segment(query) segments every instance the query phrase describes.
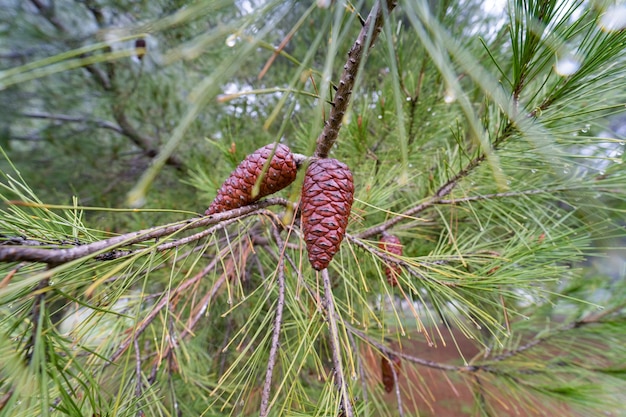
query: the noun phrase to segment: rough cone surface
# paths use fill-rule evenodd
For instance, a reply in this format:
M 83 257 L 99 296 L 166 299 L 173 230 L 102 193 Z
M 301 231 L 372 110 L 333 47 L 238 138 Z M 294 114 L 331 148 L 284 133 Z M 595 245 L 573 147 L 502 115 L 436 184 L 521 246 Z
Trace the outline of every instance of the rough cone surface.
M 397 236 L 389 234 L 385 234 L 380 238 L 379 243 L 379 248 L 382 250 L 394 255 L 402 256 L 403 251 L 403 247 L 400 240 Z M 396 286 L 398 282 L 397 279 L 401 272 L 401 267 L 397 265 L 393 265 L 387 264 L 385 271 L 388 283 L 392 286 Z
M 302 218 L 302 228 L 310 262 L 314 269 L 319 270 L 326 268 L 339 249 L 346 230 L 353 200 L 354 191 L 353 176 L 346 164 L 330 158 L 314 159 L 308 166 L 303 183 L 301 202 Z
M 230 210 L 250 204 L 261 198 L 283 189 L 295 180 L 297 172 L 296 163 L 290 150 L 285 144 L 269 144 L 248 155 L 231 174 L 218 191 L 214 200 L 204 214 L 209 215 Z M 274 153 L 268 169 L 263 178 L 258 195 L 252 197 L 252 191 L 256 181 L 262 173 L 264 165 L 272 154 Z

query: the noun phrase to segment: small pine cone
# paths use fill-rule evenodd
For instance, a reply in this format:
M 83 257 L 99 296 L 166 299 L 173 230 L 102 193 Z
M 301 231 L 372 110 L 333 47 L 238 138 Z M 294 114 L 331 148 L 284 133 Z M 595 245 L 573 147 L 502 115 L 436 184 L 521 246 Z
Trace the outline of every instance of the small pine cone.
M 387 393 L 392 392 L 395 386 L 394 371 L 395 369 L 396 380 L 399 376 L 401 368 L 401 359 L 397 356 L 390 354 L 381 356 L 381 377 L 384 388 Z
M 403 252 L 403 247 L 401 243 L 399 238 L 395 235 L 385 234 L 380 238 L 379 243 L 379 248 L 382 250 L 394 255 L 402 256 Z M 401 272 L 401 266 L 394 264 L 387 264 L 385 268 L 385 272 L 388 282 L 391 286 L 395 286 L 399 283 L 397 279 Z
M 303 182 L 301 202 L 301 216 L 303 233 L 308 253 L 309 260 L 314 269 L 319 271 L 327 267 L 332 259 L 339 249 L 345 233 L 353 201 L 354 187 L 352 174 L 347 165 L 334 159 L 323 158 L 314 160 L 309 165 Z
M 209 215 L 241 207 L 252 203 L 261 198 L 283 189 L 296 179 L 297 167 L 293 155 L 288 147 L 282 144 L 269 144 L 248 155 L 231 174 L 218 191 L 214 200 L 204 214 Z M 268 169 L 261 183 L 258 195 L 252 197 L 253 188 L 257 180 L 263 171 L 264 165 L 272 153 L 274 153 Z

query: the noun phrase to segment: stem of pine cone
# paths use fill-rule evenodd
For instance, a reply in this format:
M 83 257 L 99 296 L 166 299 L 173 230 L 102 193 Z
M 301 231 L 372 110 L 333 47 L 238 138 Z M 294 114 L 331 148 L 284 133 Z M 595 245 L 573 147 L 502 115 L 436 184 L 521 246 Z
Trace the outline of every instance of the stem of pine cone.
M 315 156 L 322 158 L 328 157 L 329 152 L 337 138 L 342 122 L 343 118 L 348 107 L 359 67 L 363 58 L 374 43 L 380 32 L 383 22 L 384 16 L 389 14 L 397 5 L 397 1 L 393 0 L 388 0 L 384 1 L 386 8 L 386 13 L 382 6 L 383 1 L 378 0 L 372 9 L 351 49 L 348 53 L 348 59 L 344 67 L 329 116 L 320 135 L 317 140 Z

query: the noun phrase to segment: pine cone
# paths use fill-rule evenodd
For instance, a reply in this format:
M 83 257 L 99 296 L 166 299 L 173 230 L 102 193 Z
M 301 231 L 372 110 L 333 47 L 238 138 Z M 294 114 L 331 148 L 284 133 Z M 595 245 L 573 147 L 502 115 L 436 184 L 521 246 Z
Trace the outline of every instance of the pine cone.
M 400 373 L 401 367 L 401 359 L 397 356 L 390 354 L 381 356 L 381 377 L 384 388 L 387 393 L 392 392 L 395 386 L 394 371 L 395 369 L 396 378 L 398 378 Z
M 346 164 L 333 159 L 324 158 L 313 160 L 308 167 L 303 183 L 301 202 L 301 216 L 303 233 L 308 253 L 309 260 L 314 269 L 319 270 L 326 268 L 339 249 L 345 233 L 353 201 L 354 187 L 352 174 Z
M 296 179 L 297 167 L 293 155 L 288 147 L 282 144 L 269 144 L 248 155 L 231 174 L 218 191 L 214 200 L 204 214 L 209 215 L 230 210 L 250 204 L 261 198 L 283 189 Z M 252 190 L 257 180 L 263 171 L 264 165 L 272 153 L 274 153 L 268 169 L 261 183 L 258 195 L 252 197 Z
M 379 241 L 379 248 L 382 250 L 394 255 L 402 256 L 403 252 L 403 247 L 398 237 L 394 235 L 388 234 L 384 234 Z M 399 283 L 397 279 L 401 272 L 401 266 L 394 264 L 386 264 L 385 271 L 388 283 L 392 286 L 395 286 Z

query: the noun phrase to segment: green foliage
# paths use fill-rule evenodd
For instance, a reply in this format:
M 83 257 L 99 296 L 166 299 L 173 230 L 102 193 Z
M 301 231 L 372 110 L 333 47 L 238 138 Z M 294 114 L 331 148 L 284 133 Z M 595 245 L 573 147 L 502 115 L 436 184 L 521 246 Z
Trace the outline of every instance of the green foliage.
M 480 1 L 402 2 L 386 16 L 381 34 L 361 66 L 332 157 L 347 163 L 354 175 L 356 194 L 346 238 L 328 270 L 333 297 L 325 297 L 325 277 L 310 268 L 296 209 L 301 177 L 273 204 L 213 221 L 198 217 L 229 173 L 247 154 L 268 143 L 280 141 L 309 157 L 330 111 L 348 52 L 373 4 L 334 2 L 328 9 L 300 2 L 195 2 L 57 1 L 54 9 L 38 1 L 7 1 L 2 11 L 0 58 L 0 142 L 3 152 L 0 177 L 0 416 L 255 415 L 266 406 L 267 415 L 346 416 L 346 400 L 358 415 L 621 415 L 625 383 L 624 282 L 625 201 L 624 139 L 608 129 L 623 112 L 626 32 L 601 27 L 606 6 L 596 2 L 510 1 L 503 15 L 486 14 Z M 389 353 L 402 358 L 396 389 L 387 394 L 380 383 L 380 359 Z M 17 259 L 5 254 L 41 250 L 67 255 L 82 249 L 96 249 L 58 262 Z M 395 233 L 403 243 L 403 256 L 394 257 L 377 246 L 382 232 Z M 384 271 L 392 264 L 400 266 L 397 287 L 390 286 Z M 146 55 L 139 60 L 135 39 L 146 39 Z

